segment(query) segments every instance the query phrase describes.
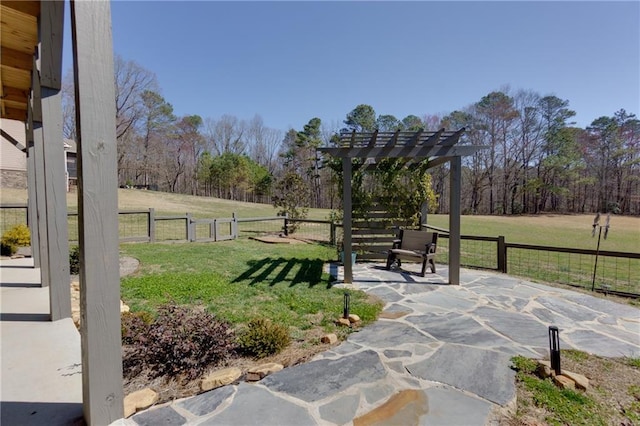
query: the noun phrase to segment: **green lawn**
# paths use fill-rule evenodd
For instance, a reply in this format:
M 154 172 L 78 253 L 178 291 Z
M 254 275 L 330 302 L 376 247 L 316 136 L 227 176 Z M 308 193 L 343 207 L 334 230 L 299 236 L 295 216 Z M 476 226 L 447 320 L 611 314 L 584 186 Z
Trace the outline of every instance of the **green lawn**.
M 145 244 L 121 244 L 122 254 L 140 259 L 141 267 L 136 275 L 122 279 L 122 299 L 135 311 L 143 310 L 154 313 L 159 305 L 170 302 L 183 305 L 201 305 L 218 316 L 236 325 L 244 324 L 254 317 L 263 316 L 279 323 L 287 325 L 295 336 L 315 326 L 321 327 L 326 331 L 336 331 L 333 321 L 342 315 L 344 290 L 331 288 L 331 278 L 324 270 L 323 264 L 335 258 L 335 249 L 315 244 L 267 244 L 247 239 L 215 243 Z M 382 307 L 379 303 L 373 303 L 364 292 L 351 291 L 351 312 L 359 315 L 365 324 L 375 320 Z

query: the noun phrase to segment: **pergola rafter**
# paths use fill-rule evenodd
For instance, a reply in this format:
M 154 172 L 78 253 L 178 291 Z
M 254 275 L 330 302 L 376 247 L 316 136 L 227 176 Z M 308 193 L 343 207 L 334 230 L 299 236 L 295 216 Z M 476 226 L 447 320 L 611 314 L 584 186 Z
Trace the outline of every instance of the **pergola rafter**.
M 449 284 L 459 284 L 460 259 L 460 205 L 461 183 L 461 156 L 473 155 L 484 146 L 458 145 L 465 128 L 454 131 L 447 131 L 443 128 L 435 132 L 427 132 L 423 130 L 409 132 L 405 131 L 387 132 L 354 132 L 341 134 L 336 146 L 319 148 L 320 152 L 342 160 L 343 177 L 344 239 L 344 259 L 350 259 L 352 251 L 352 186 L 351 182 L 353 167 L 352 161 L 354 158 L 363 159 L 363 164 L 367 164 L 365 170 L 375 167 L 375 162 L 385 159 L 403 159 L 403 167 L 408 167 L 425 159 L 429 159 L 428 168 L 451 162 L 450 181 L 449 248 Z M 352 264 L 347 261 L 344 265 L 344 282 L 353 283 Z

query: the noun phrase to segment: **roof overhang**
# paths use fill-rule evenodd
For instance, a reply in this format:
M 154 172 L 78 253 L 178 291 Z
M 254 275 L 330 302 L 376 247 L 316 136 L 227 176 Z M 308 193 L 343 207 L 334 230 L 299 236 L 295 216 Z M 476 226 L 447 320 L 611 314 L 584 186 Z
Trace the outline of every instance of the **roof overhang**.
M 0 86 L 0 117 L 26 122 L 27 116 L 34 59 L 39 40 L 38 35 L 38 21 L 40 14 L 40 1 L 10 1 L 0 0 Z

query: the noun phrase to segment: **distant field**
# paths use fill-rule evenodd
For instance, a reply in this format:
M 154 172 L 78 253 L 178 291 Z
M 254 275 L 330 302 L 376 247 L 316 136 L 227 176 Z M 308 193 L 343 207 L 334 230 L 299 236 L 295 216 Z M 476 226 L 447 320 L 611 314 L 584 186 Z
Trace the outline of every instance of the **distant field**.
M 588 249 L 596 249 L 597 238 L 591 238 L 593 215 L 565 215 L 550 214 L 535 216 L 462 216 L 462 235 L 487 236 L 505 236 L 507 242 Z M 158 215 L 191 213 L 198 218 L 217 218 L 230 217 L 233 211 L 241 218 L 275 215 L 277 211 L 272 205 L 247 203 L 204 197 L 128 189 L 118 189 L 119 208 L 123 210 L 155 208 Z M 612 216 L 611 226 L 607 240 L 601 240 L 601 250 L 632 252 L 640 252 L 640 217 Z M 3 189 L 0 194 L 0 202 L 5 203 L 26 203 L 27 191 Z M 428 215 L 428 224 L 448 229 L 448 215 Z M 322 209 L 312 209 L 309 213 L 309 219 L 327 219 L 330 210 Z M 67 198 L 70 211 L 77 211 L 77 193 L 70 193 Z

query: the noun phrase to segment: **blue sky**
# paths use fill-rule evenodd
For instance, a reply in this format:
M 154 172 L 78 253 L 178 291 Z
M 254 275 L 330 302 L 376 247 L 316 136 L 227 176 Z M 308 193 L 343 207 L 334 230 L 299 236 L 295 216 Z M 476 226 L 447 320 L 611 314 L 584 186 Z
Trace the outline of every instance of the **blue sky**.
M 225 2 L 117 1 L 111 2 L 114 50 L 126 60 L 133 60 L 156 74 L 163 94 L 178 115 L 194 114 L 215 119 L 226 113 L 247 120 L 259 113 L 267 126 L 284 130 L 291 127 L 298 130 L 316 115 L 329 124 L 341 125 L 346 114 L 359 104 L 370 104 L 378 114 L 392 114 L 401 119 L 407 115 L 444 114 L 478 101 L 483 96 L 508 84 L 512 90 L 527 89 L 568 99 L 578 125 L 586 126 L 602 115 L 611 115 L 621 107 L 638 116 L 640 107 L 640 2 L 457 2 Z M 67 39 L 65 50 L 65 70 L 71 67 L 71 49 Z

